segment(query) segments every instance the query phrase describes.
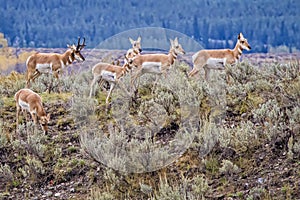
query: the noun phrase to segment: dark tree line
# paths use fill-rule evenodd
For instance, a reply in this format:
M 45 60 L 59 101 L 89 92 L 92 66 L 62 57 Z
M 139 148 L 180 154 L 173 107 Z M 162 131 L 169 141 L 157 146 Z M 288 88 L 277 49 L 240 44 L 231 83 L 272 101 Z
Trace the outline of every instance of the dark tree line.
M 14 0 L 0 0 L 0 32 L 4 33 L 10 46 L 29 47 L 65 47 L 67 43 L 73 43 L 79 35 L 86 37 L 90 48 L 94 47 L 102 41 L 113 35 L 130 29 L 144 27 L 162 27 L 175 30 L 183 33 L 202 43 L 205 48 L 217 48 L 232 47 L 238 33 L 243 32 L 253 46 L 253 51 L 260 52 L 267 52 L 269 48 L 284 45 L 290 48 L 300 49 L 300 11 L 300 1 L 294 0 L 253 0 L 247 1 L 229 0 L 225 1 L 197 0 L 180 1 L 176 0 L 156 1 L 152 0 L 148 1 L 134 0 L 125 1 L 121 0 L 78 0 L 68 1 L 58 0 L 44 1 L 28 0 L 24 1 Z

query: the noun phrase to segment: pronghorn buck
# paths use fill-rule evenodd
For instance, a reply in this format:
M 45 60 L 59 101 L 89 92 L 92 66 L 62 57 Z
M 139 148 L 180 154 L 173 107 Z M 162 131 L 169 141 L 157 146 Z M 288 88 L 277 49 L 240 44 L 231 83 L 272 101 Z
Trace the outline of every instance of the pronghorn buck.
M 128 50 L 125 56 L 127 58 L 132 58 L 136 56 L 136 55 L 140 55 L 141 51 L 142 53 L 141 42 L 141 36 L 139 36 L 137 40 L 133 40 L 132 38 L 129 38 L 130 43 L 132 44 L 132 48 L 128 49 Z
M 175 38 L 174 41 L 170 39 L 171 46 L 168 54 L 149 54 L 137 55 L 133 58 L 128 60 L 129 64 L 132 68 L 136 68 L 133 73 L 134 73 L 131 79 L 131 87 L 136 87 L 134 86 L 136 79 L 146 73 L 159 74 L 163 74 L 166 76 L 167 71 L 168 71 L 173 64 L 176 59 L 178 54 L 185 54 L 185 52 L 181 45 L 179 44 L 178 39 L 179 38 Z
M 196 75 L 202 67 L 203 69 L 204 67 L 205 74 L 205 78 L 208 82 L 209 77 L 209 73 L 211 69 L 216 69 L 221 70 L 225 69 L 225 65 L 228 64 L 233 64 L 238 62 L 242 54 L 243 49 L 244 50 L 248 50 L 248 52 L 251 48 L 246 38 L 245 39 L 242 33 L 238 34 L 238 39 L 234 49 L 225 49 L 205 50 L 201 50 L 196 53 L 192 56 L 193 65 L 193 69 L 192 70 L 189 74 L 190 77 Z
M 78 38 L 78 42 L 76 47 L 74 43 L 72 46 L 68 45 L 68 50 L 66 50 L 64 54 L 50 53 L 36 53 L 28 58 L 26 62 L 27 70 L 27 88 L 31 87 L 30 86 L 30 82 L 33 81 L 42 74 L 47 73 L 53 73 L 56 78 L 58 79 L 58 75 L 60 71 L 64 69 L 67 65 L 71 64 L 76 60 L 82 62 L 85 60 L 85 59 L 81 53 L 81 50 L 86 46 L 85 43 L 85 38 L 82 40 L 84 40 L 82 44 L 80 44 L 80 38 Z
M 109 83 L 110 87 L 106 100 L 106 104 L 110 103 L 109 102 L 109 98 L 116 84 L 119 84 L 126 93 L 128 94 L 127 90 L 126 89 L 123 84 L 120 80 L 120 78 L 124 76 L 126 73 L 130 71 L 130 66 L 129 66 L 127 61 L 126 60 L 123 66 L 119 66 L 107 63 L 103 63 L 103 62 L 95 64 L 92 69 L 93 77 L 94 77 L 92 83 L 91 82 L 90 95 L 88 96 L 92 97 L 93 93 L 93 88 L 95 84 L 99 81 L 101 82 L 99 83 L 100 89 L 105 81 Z
M 50 114 L 46 115 L 46 113 L 43 107 L 41 97 L 36 93 L 29 89 L 20 89 L 14 96 L 16 103 L 17 110 L 16 111 L 16 117 L 17 131 L 18 129 L 19 119 L 19 115 L 22 108 L 22 111 L 26 110 L 30 113 L 35 124 L 35 126 L 39 120 L 39 124 L 40 123 L 45 134 L 47 134 L 48 130 L 48 123 L 50 120 Z M 26 119 L 27 121 L 27 116 Z

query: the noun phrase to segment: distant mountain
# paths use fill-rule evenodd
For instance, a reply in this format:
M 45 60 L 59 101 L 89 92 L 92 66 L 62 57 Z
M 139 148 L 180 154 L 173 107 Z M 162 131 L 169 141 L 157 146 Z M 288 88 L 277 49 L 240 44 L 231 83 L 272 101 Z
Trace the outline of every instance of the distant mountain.
M 116 0 L 74 0 L 70 1 L 56 0 L 44 1 L 28 0 L 24 1 L 14 0 L 0 0 L 0 32 L 4 33 L 10 46 L 25 47 L 65 47 L 67 43 L 73 43 L 77 41 L 77 36 L 86 36 L 88 48 L 93 48 L 106 39 L 121 32 L 136 28 L 149 27 L 162 27 L 178 31 L 198 41 L 206 48 L 233 48 L 238 32 L 243 32 L 248 39 L 253 48 L 252 52 L 266 52 L 272 47 L 284 45 L 290 52 L 294 48 L 300 49 L 300 1 L 294 0 L 253 0 L 245 1 L 229 0 L 225 1 L 197 0 L 180 1 L 176 0 L 154 1 L 128 0 L 130 1 Z

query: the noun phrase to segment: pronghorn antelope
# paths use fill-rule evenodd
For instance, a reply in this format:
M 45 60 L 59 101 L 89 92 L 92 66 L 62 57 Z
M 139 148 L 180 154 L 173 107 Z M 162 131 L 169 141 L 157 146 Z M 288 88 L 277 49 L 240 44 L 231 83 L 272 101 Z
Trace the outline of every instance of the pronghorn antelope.
M 124 63 L 125 62 L 127 62 L 126 59 L 135 57 L 136 55 L 140 55 L 141 51 L 142 53 L 141 42 L 141 36 L 139 36 L 137 40 L 133 40 L 133 39 L 129 37 L 129 40 L 132 45 L 132 48 L 128 49 L 125 55 Z M 114 61 L 110 64 L 115 65 L 119 65 L 120 63 L 120 62 L 118 59 L 115 63 Z
M 120 83 L 124 84 L 120 81 L 120 78 L 124 76 L 126 73 L 130 71 L 130 66 L 129 66 L 127 61 L 126 61 L 123 66 L 112 65 L 112 64 L 100 62 L 93 66 L 92 70 L 93 76 L 94 77 L 92 83 L 91 82 L 90 95 L 88 96 L 92 97 L 94 84 L 100 80 L 99 87 L 100 85 L 100 89 L 105 81 L 109 83 L 110 87 L 106 100 L 106 104 L 110 103 L 109 102 L 109 98 L 116 84 L 118 84 L 122 87 L 122 89 L 128 93 L 124 86 L 118 83 Z
M 16 103 L 17 110 L 16 111 L 16 118 L 17 130 L 18 128 L 19 118 L 19 114 L 22 108 L 22 111 L 26 110 L 30 113 L 35 124 L 36 125 L 39 119 L 39 121 L 45 134 L 47 134 L 48 130 L 48 123 L 50 120 L 50 114 L 46 115 L 46 113 L 43 107 L 41 97 L 36 93 L 29 89 L 20 89 L 14 96 Z
M 146 73 L 159 74 L 163 74 L 166 76 L 167 71 L 169 70 L 171 66 L 177 58 L 178 53 L 179 54 L 185 54 L 185 52 L 181 45 L 179 44 L 178 39 L 179 38 L 175 38 L 174 41 L 170 39 L 171 46 L 168 54 L 150 54 L 138 55 L 128 61 L 130 66 L 137 69 L 134 69 L 134 73 L 131 80 L 131 85 L 133 88 L 136 80 L 136 79 Z
M 85 43 L 85 37 L 82 44 L 80 44 L 80 38 L 78 38 L 78 42 L 76 47 L 74 43 L 72 46 L 68 45 L 68 49 L 64 54 L 50 53 L 37 53 L 29 57 L 26 62 L 27 70 L 27 87 L 28 89 L 30 85 L 30 81 L 33 81 L 42 74 L 45 73 L 53 73 L 56 78 L 58 79 L 58 73 L 62 70 L 68 65 L 73 63 L 76 60 L 81 62 L 85 60 L 85 59 L 81 53 L 81 50 L 86 46 Z
M 141 42 L 141 37 L 140 35 L 136 41 L 131 38 L 129 38 L 130 43 L 132 44 L 132 48 L 128 49 L 128 50 L 125 56 L 127 58 L 132 58 L 137 55 L 140 55 L 141 51 L 142 53 Z
M 229 49 L 225 49 L 205 50 L 201 50 L 196 53 L 192 56 L 193 65 L 193 69 L 192 70 L 189 74 L 190 77 L 196 75 L 202 67 L 204 68 L 205 72 L 205 78 L 208 82 L 210 69 L 216 69 L 220 70 L 225 69 L 225 65 L 228 64 L 233 64 L 238 62 L 242 54 L 243 49 L 244 50 L 248 50 L 248 52 L 251 48 L 246 38 L 245 39 L 242 33 L 238 34 L 238 39 L 235 48 L 231 50 Z

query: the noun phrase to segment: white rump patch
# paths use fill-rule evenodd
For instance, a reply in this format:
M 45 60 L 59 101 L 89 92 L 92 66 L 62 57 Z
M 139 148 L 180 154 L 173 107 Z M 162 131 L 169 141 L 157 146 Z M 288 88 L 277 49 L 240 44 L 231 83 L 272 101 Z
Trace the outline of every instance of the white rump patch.
M 41 73 L 51 73 L 52 71 L 52 63 L 47 63 L 43 64 L 38 64 L 36 65 L 36 69 Z
M 161 74 L 161 69 L 162 63 L 160 62 L 144 62 L 142 65 L 142 69 L 143 73 L 150 73 L 157 74 Z
M 103 70 L 101 73 L 101 77 L 105 80 L 111 82 L 115 82 L 116 78 L 116 73 L 113 73 L 109 71 Z
M 30 108 L 29 104 L 24 101 L 23 102 L 20 98 L 19 100 L 19 104 L 23 110 L 24 109 L 28 111 L 29 112 L 30 112 Z M 35 111 L 32 112 L 35 113 Z

